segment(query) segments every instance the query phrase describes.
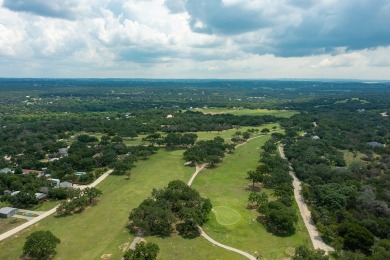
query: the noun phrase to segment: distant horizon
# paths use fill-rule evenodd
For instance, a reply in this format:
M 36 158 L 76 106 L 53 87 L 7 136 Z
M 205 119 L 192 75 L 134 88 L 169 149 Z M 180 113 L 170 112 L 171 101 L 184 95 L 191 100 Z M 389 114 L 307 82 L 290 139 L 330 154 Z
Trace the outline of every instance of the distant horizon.
M 140 78 L 114 77 L 116 78 L 110 77 L 0 77 L 0 79 L 44 79 L 53 80 L 57 79 L 82 80 L 136 80 L 134 81 L 141 80 L 159 80 L 163 81 L 176 80 L 201 80 L 224 81 L 222 80 L 231 81 L 316 81 L 325 82 L 329 81 L 350 82 L 370 83 L 373 84 L 377 83 L 390 82 L 390 79 L 369 79 L 347 78 Z

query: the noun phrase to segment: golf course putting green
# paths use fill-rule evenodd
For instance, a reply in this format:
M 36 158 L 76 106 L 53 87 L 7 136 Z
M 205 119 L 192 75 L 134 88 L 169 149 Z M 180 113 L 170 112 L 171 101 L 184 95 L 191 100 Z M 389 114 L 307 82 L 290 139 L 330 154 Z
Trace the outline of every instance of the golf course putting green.
M 241 216 L 239 212 L 232 208 L 225 206 L 216 206 L 214 207 L 213 207 L 212 211 L 216 217 L 217 222 L 222 225 L 232 225 L 238 222 L 241 218 Z

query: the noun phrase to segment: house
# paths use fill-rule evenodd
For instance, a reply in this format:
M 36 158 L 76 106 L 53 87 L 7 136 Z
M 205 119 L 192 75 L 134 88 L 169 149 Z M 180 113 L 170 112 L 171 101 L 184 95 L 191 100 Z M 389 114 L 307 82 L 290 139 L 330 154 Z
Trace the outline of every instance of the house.
M 374 141 L 366 143 L 370 146 L 375 148 L 376 147 L 382 148 L 386 147 L 386 145 L 381 143 L 375 142 L 377 141 Z
M 9 195 L 14 196 L 15 196 L 19 193 L 21 192 L 19 191 L 14 191 Z
M 41 193 L 35 193 L 35 195 L 36 199 L 40 201 L 46 198 L 47 196 L 47 194 Z
M 13 173 L 15 172 L 11 169 L 9 168 L 4 168 L 0 170 L 0 174 L 3 173 L 4 174 L 9 173 Z
M 59 185 L 59 187 L 64 188 L 72 188 L 73 187 L 72 183 L 65 181 L 63 183 L 62 181 Z
M 166 118 L 173 118 L 173 115 L 169 114 L 169 116 L 168 114 Z
M 58 152 L 61 157 L 68 156 L 68 148 L 60 148 L 59 147 Z
M 60 183 L 60 180 L 59 179 L 55 179 L 49 178 L 48 181 L 50 181 L 52 185 L 52 187 L 59 187 Z
M 0 208 L 0 218 L 8 218 L 13 216 L 14 215 L 18 212 L 18 209 L 16 208 L 6 207 L 2 207 L 4 208 Z
M 75 175 L 80 176 L 86 174 L 86 172 L 76 172 Z
M 319 140 L 320 138 L 320 137 L 316 135 L 317 136 L 313 136 L 312 139 L 315 140 Z
M 12 191 L 8 190 L 4 190 L 4 195 L 11 195 Z

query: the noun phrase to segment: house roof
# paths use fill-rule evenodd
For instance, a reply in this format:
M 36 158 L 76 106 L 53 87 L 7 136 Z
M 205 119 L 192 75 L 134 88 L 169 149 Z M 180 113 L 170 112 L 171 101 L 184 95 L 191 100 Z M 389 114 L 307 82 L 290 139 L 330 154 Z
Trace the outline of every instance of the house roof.
M 64 187 L 65 188 L 72 187 L 72 183 L 65 181 L 63 183 L 62 181 L 59 185 L 59 187 Z
M 37 199 L 39 200 L 45 198 L 47 195 L 43 193 L 35 193 L 36 200 Z
M 14 210 L 17 210 L 17 208 L 7 207 L 2 207 L 4 208 L 0 208 L 0 214 L 8 214 Z
M 379 143 L 375 141 L 370 142 L 366 143 L 370 146 L 375 147 L 385 147 L 385 144 Z
M 0 170 L 0 173 L 4 173 L 13 172 L 12 169 L 8 168 L 4 168 Z

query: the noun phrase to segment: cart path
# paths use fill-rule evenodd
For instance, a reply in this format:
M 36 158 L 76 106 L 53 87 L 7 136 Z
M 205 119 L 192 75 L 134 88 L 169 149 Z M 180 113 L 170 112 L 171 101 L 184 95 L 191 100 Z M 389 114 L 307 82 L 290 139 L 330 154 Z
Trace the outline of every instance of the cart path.
M 307 206 L 301 193 L 302 188 L 301 187 L 301 183 L 296 176 L 290 163 L 289 164 L 289 173 L 293 179 L 294 192 L 294 196 L 299 208 L 299 210 L 305 225 L 308 231 L 311 241 L 313 245 L 314 249 L 319 249 L 324 250 L 327 255 L 331 251 L 335 251 L 335 249 L 323 242 L 316 228 L 316 227 L 311 218 L 311 213 Z M 283 159 L 287 160 L 287 159 L 284 153 L 284 146 L 279 144 L 278 148 L 280 155 Z
M 200 233 L 200 235 L 210 242 L 214 245 L 225 249 L 231 251 L 235 252 L 251 260 L 256 260 L 257 258 L 250 254 L 244 251 L 225 245 L 216 241 L 206 234 L 203 229 L 199 226 L 198 226 Z M 201 165 L 196 165 L 196 169 L 191 178 L 188 182 L 188 186 L 192 186 L 191 185 L 198 173 L 204 169 L 207 164 L 203 164 Z M 243 143 L 236 145 L 235 149 L 236 148 L 243 145 L 252 140 L 264 136 L 262 135 L 248 139 Z
M 47 211 L 42 214 L 23 224 L 2 234 L 0 234 L 0 241 L 1 241 L 25 229 L 56 212 L 56 210 L 59 205 L 58 205 L 51 209 L 52 210 Z M 90 187 L 94 187 L 104 180 L 108 175 L 112 173 L 113 170 L 109 170 L 106 172 L 97 179 L 92 183 L 82 188 Z

